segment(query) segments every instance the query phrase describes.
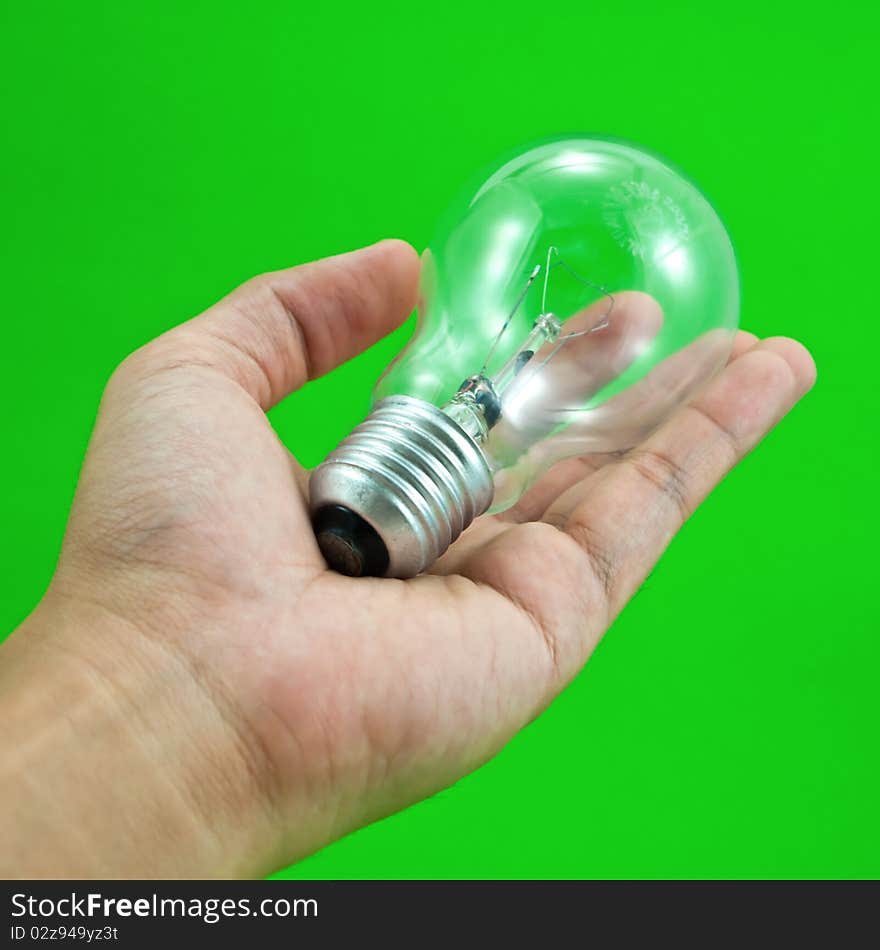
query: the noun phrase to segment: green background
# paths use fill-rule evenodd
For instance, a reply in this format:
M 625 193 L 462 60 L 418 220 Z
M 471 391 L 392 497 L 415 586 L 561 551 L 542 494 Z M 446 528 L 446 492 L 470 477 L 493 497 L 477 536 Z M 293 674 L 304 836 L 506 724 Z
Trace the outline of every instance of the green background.
M 113 366 L 131 349 L 203 308 L 248 276 L 397 235 L 423 247 L 441 210 L 461 183 L 501 151 L 542 136 L 581 129 L 631 138 L 665 154 L 702 184 L 729 225 L 743 267 L 743 325 L 761 335 L 797 335 L 811 347 L 819 365 L 818 387 L 785 423 L 728 479 L 688 524 L 575 684 L 492 763 L 440 795 L 341 841 L 286 873 L 306 877 L 876 876 L 880 871 L 880 803 L 876 509 L 877 318 L 876 17 L 866 5 L 613 3 L 302 4 L 256 0 L 249 3 L 6 3 L 0 24 L 3 308 L 0 628 L 12 629 L 40 596 L 50 577 L 100 391 Z M 278 432 L 306 463 L 313 464 L 363 415 L 372 381 L 405 337 L 405 330 L 272 412 Z

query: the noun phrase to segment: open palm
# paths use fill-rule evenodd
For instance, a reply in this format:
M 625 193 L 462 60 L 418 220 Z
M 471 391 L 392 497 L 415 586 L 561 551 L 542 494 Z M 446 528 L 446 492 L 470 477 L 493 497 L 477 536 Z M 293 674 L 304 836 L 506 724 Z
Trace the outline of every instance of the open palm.
M 570 461 L 556 467 L 508 513 L 478 519 L 428 574 L 407 580 L 344 577 L 326 570 L 309 524 L 306 474 L 276 437 L 264 412 L 290 392 L 349 358 L 403 322 L 415 303 L 419 259 L 407 244 L 390 240 L 364 250 L 254 279 L 202 315 L 150 343 L 125 361 L 107 386 L 80 483 L 60 563 L 49 597 L 72 613 L 91 611 L 119 620 L 111 637 L 105 624 L 68 650 L 89 656 L 101 679 L 125 680 L 130 664 L 148 666 L 157 696 L 171 695 L 181 723 L 152 722 L 149 703 L 138 701 L 139 716 L 166 741 L 186 749 L 193 775 L 226 789 L 212 819 L 237 811 L 260 830 L 238 838 L 240 852 L 226 866 L 237 873 L 262 873 L 305 854 L 345 832 L 432 793 L 486 760 L 545 707 L 573 676 L 684 521 L 716 483 L 810 388 L 815 374 L 809 354 L 794 341 L 739 335 L 730 364 L 699 396 L 638 447 L 622 457 Z M 146 873 L 206 873 L 179 856 L 145 861 Z M 215 752 L 205 748 L 214 734 L 230 736 Z

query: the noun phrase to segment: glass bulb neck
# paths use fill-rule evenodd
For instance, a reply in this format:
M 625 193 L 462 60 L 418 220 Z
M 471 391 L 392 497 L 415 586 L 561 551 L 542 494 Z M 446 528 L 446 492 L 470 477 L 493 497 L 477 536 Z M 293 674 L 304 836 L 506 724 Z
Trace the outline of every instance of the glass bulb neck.
M 504 400 L 516 383 L 518 376 L 544 344 L 556 342 L 561 330 L 561 323 L 553 313 L 543 313 L 537 318 L 529 335 L 494 376 L 487 376 L 485 365 L 479 373 L 469 377 L 462 383 L 455 395 L 442 409 L 451 418 L 479 445 L 484 445 L 490 431 L 502 417 Z

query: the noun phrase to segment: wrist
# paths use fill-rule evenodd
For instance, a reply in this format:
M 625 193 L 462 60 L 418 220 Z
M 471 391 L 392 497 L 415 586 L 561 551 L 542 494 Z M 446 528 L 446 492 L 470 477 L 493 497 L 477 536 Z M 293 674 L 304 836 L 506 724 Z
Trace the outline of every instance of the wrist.
M 22 626 L 0 649 L 0 719 L 4 722 L 3 753 L 0 762 L 0 801 L 3 807 L 5 874 L 13 876 L 131 877 L 246 876 L 269 871 L 275 830 L 263 762 L 251 749 L 232 709 L 223 706 L 179 653 L 103 607 L 50 593 Z

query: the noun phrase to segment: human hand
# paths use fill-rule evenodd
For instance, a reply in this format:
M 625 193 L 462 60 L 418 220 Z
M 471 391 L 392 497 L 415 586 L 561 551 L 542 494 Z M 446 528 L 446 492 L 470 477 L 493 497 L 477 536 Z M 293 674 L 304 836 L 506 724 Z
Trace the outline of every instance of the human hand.
M 441 789 L 491 757 L 568 684 L 690 512 L 814 383 L 813 361 L 797 342 L 739 334 L 730 364 L 706 389 L 635 450 L 609 460 L 573 460 L 555 467 L 510 512 L 478 519 L 430 572 L 410 580 L 343 577 L 326 570 L 309 523 L 306 474 L 279 441 L 263 413 L 287 394 L 354 355 L 404 321 L 414 305 L 419 261 L 408 244 L 389 241 L 346 255 L 254 279 L 197 318 L 163 335 L 125 360 L 106 387 L 55 577 L 38 609 L 0 651 L 0 717 L 6 726 L 0 779 L 7 874 L 27 876 L 237 876 L 265 874 L 354 829 Z

